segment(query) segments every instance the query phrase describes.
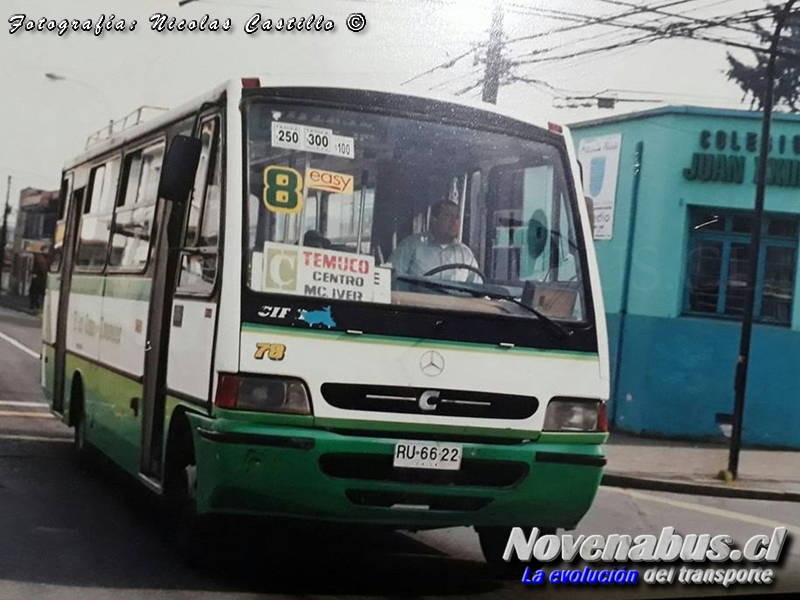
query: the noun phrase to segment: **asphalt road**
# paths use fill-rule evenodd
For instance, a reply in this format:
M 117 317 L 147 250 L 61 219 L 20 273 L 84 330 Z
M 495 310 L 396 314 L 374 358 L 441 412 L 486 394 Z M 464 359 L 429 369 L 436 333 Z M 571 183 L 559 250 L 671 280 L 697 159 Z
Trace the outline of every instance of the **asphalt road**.
M 39 323 L 34 317 L 0 308 L 0 599 L 146 599 L 355 598 L 363 599 L 401 596 L 417 598 L 518 598 L 531 593 L 540 598 L 644 598 L 800 591 L 800 544 L 792 544 L 793 535 L 800 532 L 799 505 L 673 495 L 602 487 L 593 508 L 573 534 L 659 534 L 663 527 L 673 526 L 679 534 L 729 534 L 740 547 L 751 535 L 772 533 L 774 527 L 787 526 L 791 533 L 778 564 L 696 563 L 692 568 L 773 568 L 776 580 L 770 585 L 735 585 L 727 589 L 719 585 L 686 584 L 621 586 L 557 585 L 548 582 L 527 586 L 521 582 L 523 568 L 498 573 L 483 562 L 475 533 L 467 528 L 418 533 L 368 534 L 348 530 L 318 529 L 309 531 L 273 530 L 232 523 L 216 546 L 211 563 L 202 568 L 189 566 L 175 554 L 160 526 L 158 504 L 151 496 L 107 464 L 99 463 L 89 470 L 78 468 L 70 450 L 71 431 L 51 417 L 39 388 Z M 547 576 L 556 569 L 583 569 L 584 563 L 554 562 L 541 567 Z M 616 565 L 638 570 L 640 577 L 653 565 L 629 563 Z

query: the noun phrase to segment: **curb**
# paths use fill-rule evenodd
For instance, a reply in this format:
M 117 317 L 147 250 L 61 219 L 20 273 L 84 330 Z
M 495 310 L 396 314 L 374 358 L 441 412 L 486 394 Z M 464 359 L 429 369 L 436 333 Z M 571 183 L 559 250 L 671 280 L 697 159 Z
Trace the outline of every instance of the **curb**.
M 770 501 L 785 502 L 800 502 L 800 493 L 776 491 L 759 489 L 745 489 L 725 487 L 720 485 L 682 482 L 667 480 L 643 478 L 610 473 L 605 473 L 602 479 L 601 485 L 607 487 L 613 487 L 648 490 L 682 494 Z

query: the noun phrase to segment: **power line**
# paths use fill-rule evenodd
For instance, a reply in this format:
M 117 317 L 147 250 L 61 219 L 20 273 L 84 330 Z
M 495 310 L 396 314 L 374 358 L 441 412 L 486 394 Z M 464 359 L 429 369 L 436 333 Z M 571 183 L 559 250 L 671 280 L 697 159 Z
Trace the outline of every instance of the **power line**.
M 610 92 L 635 93 L 633 94 L 668 96 L 691 97 L 713 98 L 717 100 L 729 100 L 720 96 L 715 96 L 696 94 L 685 94 L 665 92 L 658 92 L 635 90 L 611 89 L 607 89 L 582 98 L 578 97 L 566 99 L 582 100 L 587 99 L 597 99 Z M 690 39 L 695 38 L 702 41 L 708 41 L 733 46 L 746 48 L 755 51 L 764 51 L 761 47 L 753 46 L 736 42 L 732 40 L 718 38 L 702 35 L 689 35 Z M 757 10 L 745 11 L 741 14 L 736 14 L 725 18 L 738 22 L 742 22 L 764 18 L 767 15 L 755 14 L 763 12 L 763 8 L 761 11 Z M 714 26 L 717 22 L 705 20 L 697 24 L 704 26 Z M 781 52 L 785 56 L 797 58 L 797 55 L 790 52 Z M 608 99 L 613 102 L 620 101 L 636 101 L 633 99 L 616 99 Z M 550 57 L 550 59 L 561 58 L 570 59 L 563 57 Z M 631 45 L 638 42 L 635 40 L 631 40 Z M 524 79 L 518 76 L 517 80 L 521 81 Z M 534 80 L 539 84 L 542 80 Z M 653 102 L 662 100 L 647 100 Z M 698 27 L 695 29 L 706 28 L 704 27 Z M 717 2 L 716 5 L 723 3 Z
M 646 7 L 641 7 L 637 9 L 621 13 L 615 15 L 599 17 L 591 17 L 587 15 L 587 19 L 583 22 L 579 24 L 564 27 L 526 36 L 517 37 L 507 41 L 508 44 L 535 39 L 546 36 L 575 30 L 594 25 L 608 24 L 613 26 L 613 21 L 652 10 Z M 670 0 L 670 1 L 660 5 L 656 8 L 668 8 L 672 6 L 699 1 L 697 0 Z
M 452 78 L 447 79 L 444 81 L 434 85 L 428 88 L 429 91 L 440 89 L 465 78 L 478 76 L 480 72 L 480 66 L 473 66 L 467 73 L 463 73 Z
M 596 93 L 599 95 L 618 92 L 628 94 L 652 95 L 659 96 L 690 97 L 724 100 L 728 101 L 731 99 L 726 96 L 722 96 L 703 94 L 697 94 L 676 92 L 672 92 L 652 90 L 642 90 L 619 88 L 608 88 Z
M 674 17 L 702 24 L 711 24 L 711 22 L 704 19 L 668 12 L 656 8 L 649 11 L 649 12 L 666 16 Z M 595 0 L 595 1 L 618 6 L 636 7 L 638 5 L 622 0 Z M 752 33 L 752 31 L 742 28 L 720 23 L 719 26 L 746 33 Z
M 526 60 L 517 60 L 512 64 L 516 65 L 540 63 L 567 58 L 571 58 L 628 45 L 678 37 L 711 42 L 751 50 L 755 52 L 765 52 L 763 48 L 756 46 L 722 38 L 714 37 L 696 33 L 696 32 L 710 26 L 704 25 L 696 25 L 692 28 L 686 27 L 674 28 L 670 26 L 663 28 L 650 27 L 642 25 L 635 25 L 631 28 L 652 32 L 649 34 L 626 42 L 581 50 L 570 54 Z M 552 52 L 554 48 L 547 48 L 525 54 L 520 56 L 535 56 L 539 54 L 546 54 Z M 799 54 L 778 50 L 776 55 L 788 58 L 800 58 Z
M 613 50 L 602 54 L 571 59 L 565 59 L 565 61 L 560 63 L 552 63 L 538 66 L 536 72 L 540 75 L 558 70 L 562 72 L 568 68 L 576 67 L 579 69 L 587 66 L 599 60 L 610 60 L 620 55 L 627 54 L 635 49 L 635 45 L 631 45 Z M 633 39 L 631 36 L 625 39 Z
M 539 63 L 578 57 L 599 52 L 645 43 L 649 43 L 657 40 L 663 36 L 653 33 L 637 37 L 630 40 L 616 43 L 599 47 L 590 48 L 563 55 L 538 58 L 521 61 L 515 61 L 514 65 L 530 64 Z M 542 50 L 542 54 L 550 51 L 548 50 Z
M 737 0 L 718 0 L 707 5 L 693 8 L 689 8 L 686 13 L 696 12 L 697 11 L 710 9 L 710 8 L 719 6 L 723 4 L 727 4 Z
M 563 32 L 572 31 L 593 25 L 607 24 L 618 19 L 650 11 L 652 7 L 640 7 L 634 10 L 625 11 L 611 16 L 595 17 L 588 17 L 584 22 L 535 34 L 515 38 L 505 41 L 502 45 L 507 46 L 510 44 L 528 40 L 535 39 Z M 439 64 L 403 82 L 401 85 L 404 85 L 419 78 L 442 69 L 450 68 L 458 62 L 472 53 L 485 44 L 478 44 L 470 50 L 452 59 Z M 670 0 L 659 5 L 655 8 L 661 9 L 697 1 L 699 0 Z
M 549 47 L 547 51 L 553 51 L 577 44 L 592 40 L 609 37 L 618 37 L 618 30 L 607 31 L 588 37 L 584 37 L 568 41 L 558 45 Z M 607 23 L 606 25 L 622 28 L 635 29 L 637 24 L 629 23 Z M 586 15 L 580 15 L 577 13 L 567 13 L 563 11 L 555 11 L 574 18 L 570 20 L 579 20 L 578 17 L 582 17 L 584 21 L 593 18 Z M 699 10 L 728 2 L 733 0 L 721 0 L 705 7 L 701 7 L 689 10 Z M 647 25 L 651 23 L 657 22 L 661 19 L 657 18 L 649 19 L 638 25 Z M 540 50 L 535 52 L 521 55 L 524 56 L 544 53 Z M 630 38 L 622 38 L 621 41 Z
M 659 40 L 681 37 L 746 49 L 757 52 L 764 51 L 761 47 L 733 40 L 702 34 L 702 30 L 720 27 L 742 32 L 754 33 L 733 24 L 761 20 L 771 15 L 769 9 L 756 9 L 723 16 L 716 19 L 702 19 L 666 12 L 661 10 L 699 0 L 673 0 L 652 5 L 637 6 L 622 0 L 598 0 L 610 4 L 631 7 L 634 9 L 611 15 L 596 17 L 565 11 L 524 7 L 529 13 L 556 19 L 577 21 L 577 24 L 507 40 L 493 34 L 485 61 L 487 65 L 486 75 L 484 79 L 455 92 L 461 96 L 482 84 L 495 88 L 505 84 L 520 82 L 552 89 L 547 82 L 522 75 L 516 76 L 510 73 L 511 68 L 525 64 L 539 64 L 548 62 L 569 60 L 598 53 L 622 49 Z M 502 58 L 501 51 L 512 43 L 539 38 L 561 32 L 578 30 L 593 25 L 605 25 L 621 29 L 643 31 L 647 34 L 596 47 L 585 48 L 566 54 L 543 56 L 566 46 L 587 41 L 586 38 L 525 53 L 520 57 L 538 57 L 525 60 L 516 59 L 512 61 Z M 404 84 L 442 69 L 449 69 L 487 44 L 478 42 L 472 49 L 421 73 L 407 80 Z M 655 18 L 642 23 L 620 22 L 621 18 L 647 13 L 661 14 L 685 21 L 681 22 L 672 21 L 658 26 L 648 26 Z M 800 58 L 792 52 L 779 51 L 779 55 L 792 58 Z M 606 36 L 608 31 L 588 39 L 595 39 Z M 496 98 L 496 91 L 489 91 L 489 98 Z M 490 82 L 489 75 L 495 78 L 496 82 Z M 721 5 L 725 0 L 713 4 Z M 489 62 L 494 63 L 490 69 Z
M 457 63 L 476 51 L 479 45 L 474 45 L 471 49 L 447 61 L 420 73 L 401 83 L 402 86 L 413 81 L 438 70 L 452 67 Z
M 661 27 L 656 27 L 650 26 L 645 23 L 639 24 L 632 23 L 620 24 L 613 24 L 614 27 L 620 27 L 625 29 L 640 30 L 656 33 L 663 33 L 665 37 L 694 37 L 698 38 L 701 36 L 695 36 L 693 32 L 708 28 L 715 27 L 717 23 L 708 21 L 709 25 L 696 25 L 692 26 L 675 23 L 669 23 Z M 551 52 L 559 47 L 549 47 L 549 48 L 537 50 L 520 55 L 520 57 L 531 56 Z M 763 18 L 761 15 L 755 16 L 747 15 L 745 16 L 736 17 L 736 22 L 746 22 Z M 727 16 L 723 18 L 726 21 L 733 19 L 733 16 Z

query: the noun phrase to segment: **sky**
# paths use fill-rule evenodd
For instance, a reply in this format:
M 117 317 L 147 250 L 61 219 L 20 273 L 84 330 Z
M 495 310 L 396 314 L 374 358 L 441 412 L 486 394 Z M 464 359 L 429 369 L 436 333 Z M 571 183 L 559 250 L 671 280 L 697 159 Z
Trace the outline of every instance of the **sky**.
M 5 197 L 7 178 L 11 175 L 10 204 L 16 209 L 21 188 L 58 189 L 62 164 L 83 150 L 87 135 L 140 106 L 175 107 L 228 79 L 255 75 L 265 82 L 396 88 L 404 92 L 480 101 L 480 87 L 460 96 L 455 94 L 479 80 L 483 68 L 472 49 L 489 39 L 493 0 L 196 0 L 182 7 L 173 0 L 3 0 L 5 30 L 0 35 L 0 184 Z M 575 27 L 581 17 L 601 19 L 652 6 L 688 19 L 714 19 L 764 8 L 767 0 L 503 0 L 503 39 L 527 38 L 503 46 L 506 57 L 541 61 L 517 66 L 515 74 L 538 82 L 502 86 L 497 106 L 538 124 L 552 121 L 565 124 L 669 104 L 680 104 L 749 109 L 740 89 L 726 78 L 726 52 L 752 63 L 754 53 L 713 42 L 675 38 L 569 56 L 573 54 L 615 45 L 649 33 L 629 26 L 657 27 L 673 17 L 643 11 L 617 20 L 627 27 L 603 24 Z M 99 19 L 101 15 L 138 23 L 133 31 L 94 33 L 11 30 L 12 15 L 24 15 L 27 20 Z M 262 20 L 317 15 L 334 22 L 333 32 L 245 32 L 245 24 L 258 13 Z M 158 13 L 185 19 L 231 19 L 230 32 L 152 32 L 150 18 Z M 618 102 L 615 109 L 601 109 L 591 102 L 564 99 L 604 92 L 622 99 L 646 99 L 658 102 Z M 703 30 L 707 36 L 758 44 L 745 23 L 744 31 L 718 27 Z M 348 31 L 346 23 L 351 13 L 362 13 L 367 24 L 361 32 Z M 465 53 L 453 66 L 420 75 Z

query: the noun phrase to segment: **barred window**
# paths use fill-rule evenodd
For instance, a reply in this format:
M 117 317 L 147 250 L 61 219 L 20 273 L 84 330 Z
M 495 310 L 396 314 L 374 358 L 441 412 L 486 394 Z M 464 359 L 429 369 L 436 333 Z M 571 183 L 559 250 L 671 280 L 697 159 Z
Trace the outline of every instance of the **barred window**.
M 736 319 L 740 319 L 744 313 L 750 260 L 751 238 L 754 226 L 753 213 L 719 211 L 714 209 L 693 209 L 690 215 L 685 310 L 686 314 L 705 314 Z M 765 214 L 762 223 L 762 241 L 758 259 L 754 319 L 763 322 L 790 326 L 795 282 L 798 227 L 798 217 L 769 214 Z

